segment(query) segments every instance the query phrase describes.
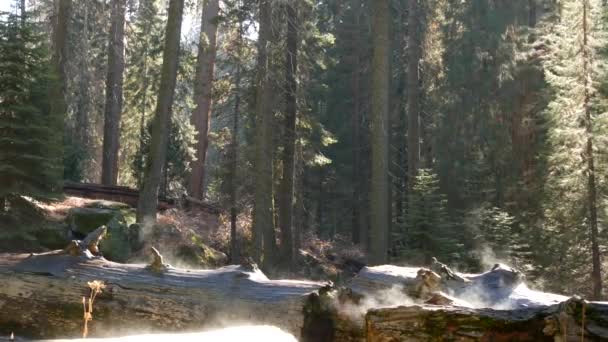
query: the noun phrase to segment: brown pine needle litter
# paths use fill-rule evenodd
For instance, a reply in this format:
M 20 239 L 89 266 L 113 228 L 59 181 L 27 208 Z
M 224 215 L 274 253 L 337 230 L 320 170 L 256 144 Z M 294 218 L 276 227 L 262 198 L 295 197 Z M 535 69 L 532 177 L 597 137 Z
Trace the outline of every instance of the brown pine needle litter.
M 83 319 L 84 321 L 83 332 L 82 336 L 84 340 L 88 335 L 88 322 L 93 320 L 93 315 L 92 317 L 93 310 L 93 306 L 95 298 L 106 286 L 102 281 L 95 280 L 87 283 L 90 290 L 89 298 L 82 297 L 83 311 Z

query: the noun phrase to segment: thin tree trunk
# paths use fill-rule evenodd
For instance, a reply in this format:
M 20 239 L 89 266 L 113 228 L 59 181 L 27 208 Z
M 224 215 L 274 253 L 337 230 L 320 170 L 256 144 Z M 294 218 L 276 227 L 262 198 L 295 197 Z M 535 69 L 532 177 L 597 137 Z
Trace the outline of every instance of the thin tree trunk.
M 297 256 L 302 245 L 302 237 L 305 213 L 304 212 L 304 192 L 305 190 L 304 185 L 305 167 L 302 161 L 302 147 L 300 144 L 296 144 L 296 155 L 298 156 L 296 159 L 296 167 L 295 194 L 296 200 L 294 212 L 294 235 L 293 240 L 294 246 L 294 250 Z
M 126 7 L 126 0 L 112 0 L 111 21 L 111 26 L 108 45 L 108 62 L 106 84 L 106 95 L 103 148 L 102 161 L 102 184 L 109 185 L 116 185 L 118 177 L 118 157 L 120 141 L 120 122 L 122 110 L 123 96 L 123 75 L 125 67 L 124 56 L 125 52 L 124 39 L 124 34 Z
M 195 96 L 196 106 L 192 115 L 192 123 L 198 133 L 196 148 L 197 149 L 196 156 L 197 160 L 192 162 L 192 169 L 190 177 L 188 189 L 191 196 L 202 199 L 204 195 L 205 162 L 208 148 L 208 135 L 213 101 L 212 96 L 214 70 L 216 55 L 217 23 L 219 11 L 219 0 L 205 0 L 201 22 L 201 32 L 198 53 L 198 61 L 196 78 L 195 83 Z
M 184 0 L 171 0 L 169 5 L 163 56 L 163 61 L 159 91 L 155 116 L 153 120 L 152 127 L 149 156 L 147 162 L 144 180 L 138 202 L 137 221 L 145 224 L 155 222 L 159 188 L 162 175 L 162 169 L 165 162 L 169 137 L 169 130 L 171 122 L 171 111 L 176 83 L 182 20 Z
M 237 204 L 237 187 L 236 182 L 238 166 L 238 141 L 239 127 L 240 105 L 241 98 L 240 95 L 241 71 L 240 59 L 236 66 L 235 85 L 235 100 L 233 118 L 233 126 L 231 144 L 231 159 L 229 185 L 231 209 L 230 208 L 231 238 L 231 243 L 230 252 L 231 260 L 233 264 L 239 262 L 240 256 L 238 245 L 237 218 L 238 213 Z M 240 24 L 239 31 L 239 40 L 238 45 L 239 53 L 241 46 L 242 24 Z
M 90 82 L 89 63 L 88 58 L 83 58 L 82 65 L 81 64 L 82 72 L 79 76 L 79 93 L 76 111 L 75 126 L 75 140 L 83 151 L 89 152 L 89 122 L 90 100 L 90 93 L 89 88 Z M 81 52 L 86 56 L 89 52 L 89 10 L 88 6 L 83 6 L 84 14 L 82 36 L 83 44 Z
M 528 26 L 530 27 L 534 27 L 536 26 L 537 18 L 537 7 L 536 0 L 528 0 L 529 11 Z
M 370 202 L 371 206 L 370 264 L 381 264 L 386 263 L 387 259 L 389 216 L 388 204 L 389 180 L 388 176 L 389 146 L 389 76 L 389 50 L 390 44 L 389 31 L 390 13 L 388 0 L 377 0 L 372 2 L 373 28 L 372 90 L 372 168 Z
M 353 212 L 352 219 L 352 241 L 356 244 L 361 244 L 366 238 L 361 236 L 362 230 L 360 225 L 361 207 L 361 184 L 362 180 L 361 173 L 361 162 L 360 158 L 361 152 L 361 110 L 360 87 L 360 46 L 358 38 L 354 43 L 354 62 L 352 76 L 352 80 L 353 109 L 351 125 L 352 127 L 353 151 L 353 187 L 352 208 Z M 353 3 L 354 9 L 355 28 L 360 29 L 361 4 L 358 0 Z M 361 35 L 357 34 L 357 38 Z
M 25 26 L 26 22 L 26 4 L 25 0 L 20 0 L 20 13 L 22 26 Z
M 287 45 L 285 66 L 286 78 L 285 102 L 286 106 L 285 117 L 285 126 L 283 160 L 283 174 L 281 182 L 281 186 L 279 212 L 279 220 L 281 232 L 281 244 L 283 259 L 285 264 L 291 267 L 294 256 L 293 245 L 293 215 L 294 203 L 295 153 L 296 140 L 297 90 L 297 80 L 296 82 L 298 43 L 297 10 L 294 3 L 289 3 L 286 5 L 287 17 Z
M 408 97 L 407 101 L 408 121 L 408 177 L 409 189 L 411 190 L 415 180 L 419 166 L 420 153 L 419 138 L 419 106 L 418 102 L 419 92 L 419 80 L 418 67 L 420 56 L 418 40 L 418 19 L 417 0 L 409 0 L 408 5 L 408 77 L 407 85 Z
M 141 108 L 140 124 L 139 131 L 140 129 L 139 141 L 140 161 L 141 169 L 138 173 L 138 187 L 140 188 L 143 186 L 145 157 L 143 149 L 145 142 L 144 138 L 146 133 L 145 121 L 146 115 L 146 110 L 148 87 L 148 82 L 147 51 L 147 47 L 143 55 L 143 83 L 142 88 L 143 88 Z
M 588 17 L 589 5 L 588 0 L 583 0 L 583 48 L 582 46 L 583 55 L 584 99 L 585 119 L 587 136 L 586 153 L 588 185 L 589 224 L 592 249 L 592 268 L 593 300 L 601 300 L 602 294 L 601 259 L 598 240 L 597 194 L 593 148 L 593 139 L 592 124 L 589 83 L 589 77 L 590 72 L 589 68 L 588 23 Z
M 275 249 L 273 209 L 273 149 L 273 114 L 271 107 L 272 85 L 270 81 L 269 64 L 269 46 L 272 35 L 271 8 L 271 0 L 260 0 L 259 4 L 260 8 L 257 69 L 256 100 L 255 152 L 254 169 L 255 175 L 253 225 L 254 253 L 256 259 L 266 271 L 272 266 L 274 260 L 273 253 Z

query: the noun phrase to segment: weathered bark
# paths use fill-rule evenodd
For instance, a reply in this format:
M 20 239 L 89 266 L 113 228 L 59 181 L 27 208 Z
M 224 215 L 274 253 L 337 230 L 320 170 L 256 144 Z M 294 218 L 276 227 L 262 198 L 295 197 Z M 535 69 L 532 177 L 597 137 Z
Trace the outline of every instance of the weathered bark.
M 125 67 L 125 63 L 124 59 L 125 53 L 124 37 L 126 6 L 126 0 L 113 0 L 111 14 L 111 26 L 108 43 L 108 60 L 106 84 L 106 97 L 104 123 L 104 133 L 102 163 L 102 184 L 107 185 L 116 185 L 118 178 L 118 156 L 120 145 L 120 123 L 122 110 L 123 96 L 123 75 Z
M 102 258 L 89 255 L 75 256 L 62 253 L 41 255 L 0 255 L 0 334 L 7 335 L 13 331 L 19 336 L 36 338 L 77 337 L 81 334 L 83 309 L 81 303 L 82 297 L 89 294 L 87 282 L 94 280 L 104 281 L 106 287 L 94 302 L 93 319 L 89 324 L 90 337 L 115 336 L 132 332 L 136 329 L 142 331 L 186 332 L 241 322 L 275 325 L 299 337 L 304 323 L 304 308 L 311 294 L 320 289 L 324 284 L 301 281 L 280 281 L 268 280 L 256 267 L 238 266 L 229 266 L 215 270 L 181 270 L 162 265 L 157 269 L 141 265 L 127 265 L 110 262 Z
M 219 7 L 219 0 L 205 0 L 204 3 L 201 24 L 201 31 L 198 52 L 198 58 L 197 71 L 195 83 L 195 96 L 196 106 L 192 115 L 192 123 L 198 134 L 196 148 L 197 149 L 196 156 L 197 160 L 192 162 L 192 169 L 190 177 L 188 189 L 191 196 L 198 198 L 203 198 L 204 192 L 205 163 L 208 146 L 208 135 L 210 124 L 213 100 L 212 94 L 216 53 L 216 47 Z
M 388 172 L 389 150 L 389 139 L 388 135 L 389 127 L 389 51 L 390 43 L 389 33 L 390 13 L 388 0 L 378 0 L 372 2 L 373 24 L 372 22 L 373 34 L 372 87 L 372 118 L 371 122 L 372 148 L 372 166 L 370 202 L 371 208 L 371 223 L 369 256 L 371 264 L 384 264 L 387 259 L 389 220 L 388 202 L 389 184 Z
M 408 0 L 408 60 L 407 83 L 407 91 L 408 135 L 407 139 L 408 145 L 408 176 L 409 188 L 411 189 L 415 180 L 419 166 L 420 156 L 419 119 L 419 71 L 420 47 L 418 41 L 418 0 Z
M 268 280 L 252 263 L 240 266 L 229 266 L 215 270 L 179 270 L 163 263 L 162 257 L 155 251 L 152 265 L 127 265 L 110 262 L 98 256 L 97 244 L 106 231 L 102 226 L 82 241 L 73 241 L 66 249 L 42 254 L 0 254 L 0 336 L 14 332 L 19 336 L 36 338 L 75 337 L 81 334 L 83 312 L 81 298 L 89 294 L 88 282 L 95 280 L 103 281 L 106 286 L 94 302 L 93 320 L 89 324 L 91 337 L 115 336 L 139 330 L 155 332 L 185 332 L 238 323 L 274 325 L 287 331 L 304 341 L 444 341 L 602 341 L 608 339 L 608 304 L 584 301 L 522 289 L 519 273 L 498 264 L 489 272 L 478 275 L 457 274 L 438 262 L 432 266 L 439 274 L 427 269 L 399 267 L 388 265 L 363 269 L 348 288 L 336 289 L 317 282 Z M 502 305 L 510 298 L 509 308 L 501 310 L 469 305 L 458 296 L 470 295 L 472 289 Z M 381 289 L 392 289 L 391 296 L 376 296 Z M 454 289 L 453 296 L 436 291 Z M 395 284 L 404 287 L 395 291 Z
M 162 169 L 165 164 L 171 119 L 171 111 L 176 83 L 182 20 L 184 0 L 171 0 L 169 6 L 161 75 L 160 85 L 155 116 L 153 120 L 151 133 L 150 150 L 143 183 L 138 202 L 137 220 L 141 223 L 156 222 L 156 209 L 159 189 L 162 173 Z
M 592 257 L 592 273 L 591 277 L 593 284 L 593 299 L 600 300 L 602 296 L 601 258 L 598 240 L 597 194 L 593 145 L 593 123 L 591 115 L 591 99 L 589 79 L 591 77 L 589 48 L 588 37 L 588 17 L 589 5 L 588 0 L 583 0 L 583 43 L 582 47 L 583 55 L 584 102 L 586 136 L 586 146 L 585 157 L 587 165 L 587 189 L 589 217 L 589 223 Z
M 485 341 L 580 341 L 584 333 L 586 340 L 593 341 L 605 340 L 608 336 L 608 331 L 605 327 L 608 316 L 608 306 L 604 303 L 589 303 L 576 298 L 569 299 L 563 296 L 530 290 L 522 283 L 523 279 L 519 273 L 502 265 L 497 265 L 490 271 L 477 275 L 465 275 L 454 272 L 441 263 L 435 262 L 432 268 L 439 273 L 424 269 L 387 265 L 362 269 L 358 275 L 346 284 L 349 292 L 333 314 L 337 331 L 347 337 L 344 341 L 428 341 L 432 340 Z M 357 317 L 357 313 L 366 316 L 364 320 Z
M 480 274 L 460 274 L 450 270 L 440 263 L 435 263 L 432 268 L 435 272 L 423 268 L 411 267 L 401 267 L 390 265 L 363 268 L 357 275 L 345 284 L 355 295 L 372 297 L 387 290 L 397 287 L 412 300 L 421 304 L 429 300 L 437 300 L 436 294 L 456 305 L 479 308 L 492 308 L 513 309 L 529 307 L 546 307 L 568 300 L 564 296 L 530 290 L 523 283 L 523 276 L 518 272 L 503 265 L 497 265 L 490 271 Z
M 529 308 L 510 311 L 499 311 L 488 309 L 473 309 L 457 307 L 441 307 L 430 305 L 412 306 L 371 310 L 366 317 L 366 333 L 368 342 L 383 341 L 535 341 L 602 341 L 608 339 L 608 331 L 605 327 L 608 310 L 606 303 L 589 303 L 575 298 L 566 302 L 546 308 Z
M 255 182 L 254 187 L 253 229 L 254 251 L 256 261 L 261 263 L 262 267 L 266 270 L 272 267 L 274 259 L 273 255 L 276 244 L 274 236 L 273 197 L 273 130 L 273 113 L 271 107 L 272 85 L 270 81 L 269 62 L 269 46 L 272 37 L 271 0 L 260 0 L 260 8 L 257 69 L 256 96 L 255 144 L 254 175 Z
M 294 190 L 295 168 L 296 128 L 297 102 L 297 82 L 296 78 L 297 72 L 298 32 L 297 22 L 298 18 L 297 11 L 295 3 L 286 3 L 287 19 L 287 45 L 285 65 L 286 72 L 285 97 L 285 119 L 284 146 L 282 159 L 283 171 L 280 187 L 279 222 L 281 233 L 281 246 L 283 261 L 290 268 L 294 260 L 293 238 L 293 224 L 294 220 L 293 215 L 295 201 Z

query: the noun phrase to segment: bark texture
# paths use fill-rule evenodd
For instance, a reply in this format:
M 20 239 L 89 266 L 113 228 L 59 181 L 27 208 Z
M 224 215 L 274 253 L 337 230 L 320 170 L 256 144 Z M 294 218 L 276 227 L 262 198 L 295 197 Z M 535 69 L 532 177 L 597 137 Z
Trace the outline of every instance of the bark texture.
M 196 148 L 196 156 L 197 160 L 192 162 L 192 169 L 189 184 L 189 191 L 190 195 L 196 198 L 203 198 L 204 192 L 205 163 L 208 146 L 208 135 L 210 124 L 212 109 L 213 99 L 212 95 L 216 54 L 216 47 L 219 7 L 219 0 L 205 0 L 201 22 L 201 33 L 198 51 L 198 61 L 196 78 L 195 83 L 195 95 L 196 106 L 192 115 L 192 123 L 198 133 Z
M 269 63 L 269 46 L 272 37 L 271 0 L 260 0 L 260 9 L 256 93 L 255 146 L 254 173 L 255 180 L 254 189 L 253 231 L 254 247 L 254 253 L 256 260 L 266 270 L 273 266 L 274 254 L 276 247 L 274 232 L 273 187 L 273 113 L 271 107 L 272 85 L 270 80 Z
M 387 259 L 389 223 L 389 179 L 388 174 L 389 146 L 389 78 L 390 74 L 389 67 L 389 49 L 390 45 L 389 32 L 390 14 L 388 0 L 378 0 L 372 2 L 373 23 L 372 21 L 373 35 L 372 86 L 372 111 L 371 128 L 372 166 L 370 203 L 371 207 L 370 256 L 370 263 L 375 264 L 385 264 Z
M 116 185 L 118 178 L 118 156 L 120 145 L 120 124 L 123 100 L 123 77 L 125 66 L 125 49 L 124 40 L 125 26 L 126 0 L 113 0 L 111 4 L 112 8 L 111 13 L 111 25 L 108 43 L 108 60 L 106 84 L 106 97 L 104 123 L 104 134 L 102 160 L 102 184 L 107 185 Z
M 297 19 L 298 21 L 297 11 L 295 3 L 287 3 L 287 45 L 285 65 L 286 76 L 285 93 L 285 121 L 283 158 L 282 162 L 283 166 L 283 173 L 280 188 L 279 221 L 281 233 L 281 245 L 283 261 L 286 265 L 291 266 L 294 258 L 293 237 L 294 210 L 295 200 L 294 192 L 295 166 L 296 130 L 297 102 L 297 82 L 296 78 L 297 72 L 298 34 Z
M 173 102 L 179 57 L 179 50 L 184 2 L 183 0 L 171 0 L 169 5 L 165 39 L 160 85 L 155 114 L 152 125 L 150 148 L 144 179 L 138 202 L 137 221 L 141 223 L 152 223 L 156 221 L 156 211 L 159 189 L 163 168 L 165 164 L 171 121 L 171 109 Z
M 274 325 L 299 337 L 304 323 L 304 307 L 310 295 L 324 285 L 319 283 L 300 281 L 280 281 L 268 280 L 264 274 L 252 265 L 242 266 L 229 266 L 215 270 L 184 270 L 165 267 L 158 269 L 143 265 L 127 265 L 114 263 L 89 255 L 73 256 L 62 252 L 42 255 L 0 255 L 0 334 L 8 336 L 12 331 L 18 336 L 36 338 L 79 337 L 81 333 L 83 309 L 81 302 L 83 296 L 89 297 L 88 281 L 97 280 L 105 282 L 106 287 L 94 302 L 93 319 L 89 324 L 90 337 L 115 336 L 133 332 L 134 330 L 176 332 L 195 331 L 237 322 Z
M 532 308 L 509 311 L 500 311 L 488 309 L 474 309 L 455 307 L 440 307 L 433 305 L 413 306 L 372 310 L 366 315 L 366 333 L 368 342 L 385 341 L 489 341 L 502 342 L 513 341 L 546 342 L 562 341 L 566 342 L 593 341 L 605 341 L 608 336 L 605 319 L 608 312 L 608 306 L 604 303 L 590 303 L 574 298 L 566 302 L 546 308 Z

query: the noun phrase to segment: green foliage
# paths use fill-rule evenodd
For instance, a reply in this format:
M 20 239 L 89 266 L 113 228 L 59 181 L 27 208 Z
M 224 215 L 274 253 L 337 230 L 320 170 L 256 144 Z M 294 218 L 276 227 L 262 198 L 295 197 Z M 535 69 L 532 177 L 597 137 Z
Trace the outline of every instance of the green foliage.
M 543 258 L 539 260 L 548 271 L 545 276 L 547 283 L 557 291 L 590 293 L 591 245 L 590 225 L 589 172 L 586 148 L 590 140 L 594 145 L 594 152 L 597 198 L 597 206 L 601 214 L 606 206 L 606 193 L 605 180 L 601 175 L 606 173 L 607 163 L 604 154 L 608 147 L 605 137 L 608 132 L 606 124 L 606 93 L 599 90 L 605 84 L 606 68 L 605 56 L 600 54 L 608 45 L 604 20 L 605 7 L 601 1 L 587 0 L 587 46 L 583 43 L 583 1 L 563 1 L 558 12 L 559 20 L 548 22 L 543 26 L 542 38 L 548 49 L 547 57 L 544 61 L 545 72 L 552 98 L 544 113 L 549 124 L 547 158 L 547 181 L 544 188 L 543 215 L 543 235 L 547 243 Z M 605 236 L 600 236 L 600 245 L 606 245 Z M 586 115 L 588 107 L 590 118 Z M 567 278 L 569 282 L 560 281 Z
M 51 129 L 54 118 L 50 118 L 47 91 L 54 80 L 51 71 L 48 51 L 41 34 L 40 27 L 28 20 L 14 14 L 2 13 L 0 17 L 0 182 L 0 198 L 15 193 L 30 195 L 47 195 L 58 191 L 62 180 L 57 178 L 57 171 L 61 162 L 52 156 L 57 148 L 53 143 L 57 134 L 62 134 Z
M 119 177 L 122 183 L 134 187 L 139 187 L 141 181 L 144 162 L 142 151 L 149 133 L 148 127 L 154 113 L 160 78 L 164 40 L 165 19 L 159 13 L 159 2 L 155 0 L 142 0 L 133 18 L 133 24 L 128 27 L 126 33 L 128 41 L 132 42 L 126 52 L 126 69 L 124 77 L 124 103 L 121 126 L 121 157 L 119 163 Z
M 446 196 L 440 191 L 438 175 L 427 169 L 420 169 L 413 188 L 407 215 L 405 219 L 406 224 L 397 235 L 397 259 L 403 261 L 414 264 L 430 265 L 432 257 L 436 257 L 440 260 L 453 263 L 458 262 L 464 252 L 459 238 L 458 227 L 448 214 L 448 205 Z

